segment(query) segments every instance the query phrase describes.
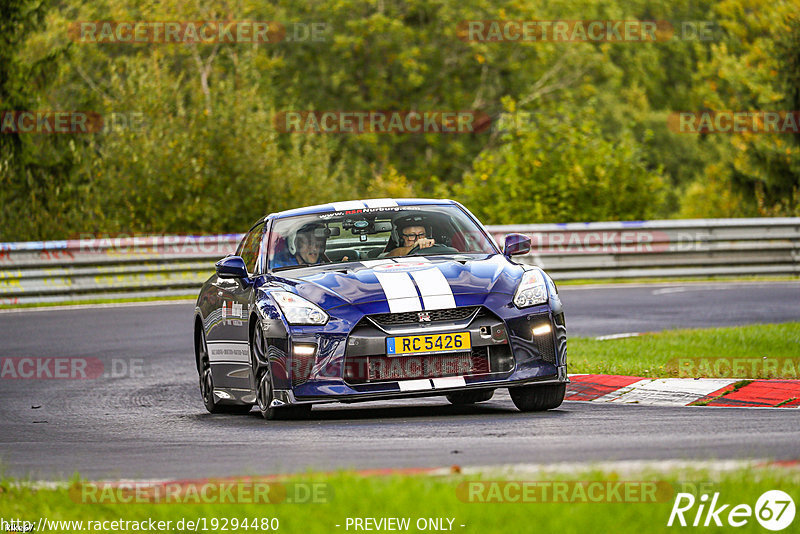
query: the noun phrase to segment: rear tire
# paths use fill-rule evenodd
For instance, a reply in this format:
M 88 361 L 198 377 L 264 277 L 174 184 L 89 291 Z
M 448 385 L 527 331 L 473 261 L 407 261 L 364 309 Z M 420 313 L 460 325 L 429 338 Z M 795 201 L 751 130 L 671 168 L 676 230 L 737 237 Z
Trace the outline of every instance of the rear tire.
M 469 405 L 490 400 L 494 394 L 494 390 L 480 390 L 476 391 L 467 391 L 457 392 L 446 395 L 447 400 L 454 405 Z
M 520 411 L 524 412 L 543 411 L 556 408 L 561 405 L 564 399 L 566 390 L 566 384 L 537 385 L 509 388 L 509 393 L 514 404 Z

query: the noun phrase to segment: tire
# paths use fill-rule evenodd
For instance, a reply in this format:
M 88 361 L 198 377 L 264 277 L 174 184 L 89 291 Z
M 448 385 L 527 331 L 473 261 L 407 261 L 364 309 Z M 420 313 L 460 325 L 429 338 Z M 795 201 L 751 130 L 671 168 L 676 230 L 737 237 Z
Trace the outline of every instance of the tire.
M 561 384 L 539 385 L 525 386 L 513 388 L 509 388 L 509 393 L 514 404 L 520 411 L 524 412 L 543 411 L 556 408 L 562 404 L 566 390 L 566 384 Z
M 217 401 L 214 395 L 213 375 L 211 370 L 204 330 L 200 327 L 197 341 L 198 345 L 197 349 L 198 353 L 198 367 L 201 397 L 208 412 L 214 414 L 245 414 L 251 411 L 252 406 L 248 404 L 243 405 L 235 404 L 222 404 Z
M 312 408 L 310 404 L 276 407 L 271 406 L 274 399 L 271 372 L 267 354 L 267 345 L 263 333 L 260 320 L 257 320 L 253 329 L 250 340 L 250 350 L 253 373 L 255 380 L 256 404 L 264 419 L 271 420 L 305 419 L 309 417 Z
M 494 390 L 479 390 L 475 391 L 467 391 L 457 392 L 446 395 L 447 400 L 454 405 L 469 405 L 490 400 L 494 394 Z

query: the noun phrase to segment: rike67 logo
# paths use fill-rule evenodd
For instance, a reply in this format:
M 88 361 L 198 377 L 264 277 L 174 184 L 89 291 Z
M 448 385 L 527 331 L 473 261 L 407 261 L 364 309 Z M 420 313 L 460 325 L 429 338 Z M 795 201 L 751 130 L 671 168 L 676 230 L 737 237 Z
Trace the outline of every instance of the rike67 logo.
M 796 511 L 794 502 L 790 495 L 780 490 L 770 490 L 760 495 L 753 508 L 748 504 L 741 504 L 733 505 L 720 502 L 720 492 L 715 492 L 709 501 L 709 495 L 704 493 L 697 499 L 691 493 L 677 493 L 667 526 L 692 526 L 696 527 L 721 526 L 741 527 L 747 524 L 754 516 L 758 523 L 763 527 L 772 531 L 780 531 L 792 524 Z

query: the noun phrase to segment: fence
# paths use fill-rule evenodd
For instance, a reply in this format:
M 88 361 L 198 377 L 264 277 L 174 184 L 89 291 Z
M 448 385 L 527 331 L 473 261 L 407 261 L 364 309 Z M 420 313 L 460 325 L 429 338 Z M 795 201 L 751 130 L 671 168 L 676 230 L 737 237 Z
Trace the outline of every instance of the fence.
M 522 262 L 543 266 L 556 280 L 749 275 L 800 275 L 800 218 L 759 218 L 752 219 L 682 220 L 488 226 L 489 230 L 501 246 L 507 233 L 518 232 L 532 236 L 532 253 L 518 258 Z M 212 236 L 177 236 L 94 238 L 44 242 L 0 243 L 0 305 L 87 299 L 195 295 L 200 285 L 213 271 L 213 262 L 234 251 L 241 235 L 228 234 Z
M 748 219 L 670 220 L 659 221 L 579 223 L 500 226 L 488 227 L 501 245 L 505 234 L 512 232 L 524 233 L 532 237 L 533 249 L 522 261 L 543 267 L 556 279 L 585 279 L 759 275 L 800 275 L 800 218 L 756 218 Z

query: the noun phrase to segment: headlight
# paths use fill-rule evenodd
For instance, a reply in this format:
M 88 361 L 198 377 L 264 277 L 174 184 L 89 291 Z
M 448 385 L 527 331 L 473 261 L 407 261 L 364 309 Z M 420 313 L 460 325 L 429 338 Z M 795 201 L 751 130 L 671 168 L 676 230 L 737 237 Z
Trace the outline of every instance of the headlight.
M 293 293 L 284 291 L 276 291 L 271 294 L 286 318 L 287 322 L 291 325 L 323 325 L 328 321 L 329 317 L 323 310 L 311 302 Z
M 545 279 L 542 273 L 537 269 L 532 269 L 524 273 L 521 281 L 515 293 L 513 301 L 518 308 L 523 308 L 547 302 L 548 296 Z

